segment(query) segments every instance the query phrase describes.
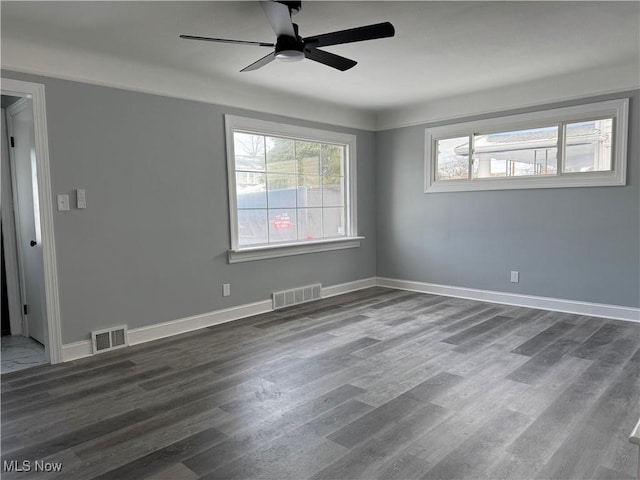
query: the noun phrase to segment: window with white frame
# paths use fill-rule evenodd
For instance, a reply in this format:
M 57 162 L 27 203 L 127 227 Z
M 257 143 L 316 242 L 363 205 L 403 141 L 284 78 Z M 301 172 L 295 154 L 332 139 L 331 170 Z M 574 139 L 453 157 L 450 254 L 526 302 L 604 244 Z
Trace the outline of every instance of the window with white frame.
M 500 117 L 426 129 L 425 193 L 457 191 L 622 185 L 626 184 L 626 159 L 628 99 L 623 99 Z
M 359 246 L 356 219 L 355 174 L 356 137 L 352 135 L 229 115 L 225 115 L 231 218 L 231 248 L 228 259 L 232 262 L 268 258 L 279 256 Z

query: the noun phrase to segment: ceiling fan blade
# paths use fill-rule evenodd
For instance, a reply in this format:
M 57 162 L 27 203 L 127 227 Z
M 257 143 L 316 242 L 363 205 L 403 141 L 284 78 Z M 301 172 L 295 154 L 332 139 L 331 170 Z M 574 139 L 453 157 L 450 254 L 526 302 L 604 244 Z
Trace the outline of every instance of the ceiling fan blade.
M 255 70 L 269 63 L 275 59 L 275 52 L 273 52 L 261 58 L 255 62 L 248 66 L 239 71 L 241 72 L 250 71 Z
M 296 34 L 293 25 L 289 8 L 287 5 L 274 1 L 259 1 L 273 29 L 277 36 L 283 35 L 296 38 Z
M 390 37 L 394 36 L 395 32 L 393 25 L 389 22 L 382 23 L 349 29 L 315 36 L 304 39 L 304 44 L 313 47 L 321 47 L 362 41 Z
M 321 50 L 313 48 L 305 49 L 304 53 L 306 58 L 307 58 L 342 71 L 345 71 L 351 68 L 357 64 L 357 62 L 350 59 Z
M 276 45 L 272 43 L 246 41 L 226 39 L 197 36 L 185 35 L 180 35 L 180 38 L 184 39 L 214 42 L 225 43 L 239 44 L 248 45 L 252 45 L 268 47 L 273 47 Z

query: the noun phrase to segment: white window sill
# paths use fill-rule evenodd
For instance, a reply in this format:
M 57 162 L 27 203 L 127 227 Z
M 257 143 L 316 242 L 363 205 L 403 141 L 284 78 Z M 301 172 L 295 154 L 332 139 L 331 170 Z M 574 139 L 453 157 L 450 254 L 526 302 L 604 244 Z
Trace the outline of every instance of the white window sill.
M 358 237 L 351 237 L 323 240 L 311 242 L 283 244 L 275 245 L 244 248 L 240 250 L 229 250 L 228 255 L 229 263 L 236 263 L 297 255 L 353 248 L 360 247 L 360 241 L 366 237 L 356 236 Z
M 625 172 L 617 171 L 603 171 L 601 172 L 569 173 L 559 175 L 520 177 L 505 177 L 469 180 L 436 181 L 426 185 L 425 193 L 437 193 L 471 191 L 502 190 L 544 188 L 592 187 L 611 186 L 624 186 L 626 182 Z

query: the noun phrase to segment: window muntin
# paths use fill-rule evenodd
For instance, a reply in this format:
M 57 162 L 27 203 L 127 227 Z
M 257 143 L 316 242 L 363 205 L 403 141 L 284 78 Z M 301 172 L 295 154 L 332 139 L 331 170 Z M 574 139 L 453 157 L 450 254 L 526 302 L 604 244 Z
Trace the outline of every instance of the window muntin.
M 544 188 L 572 186 L 625 185 L 626 176 L 626 146 L 628 99 L 584 105 L 438 127 L 426 130 L 425 192 L 504 189 L 519 188 Z
M 319 245 L 318 250 L 322 250 L 321 243 L 357 239 L 355 207 L 355 136 L 226 115 L 228 146 L 228 160 L 231 204 L 232 252 L 240 252 L 246 249 L 266 249 L 308 244 Z

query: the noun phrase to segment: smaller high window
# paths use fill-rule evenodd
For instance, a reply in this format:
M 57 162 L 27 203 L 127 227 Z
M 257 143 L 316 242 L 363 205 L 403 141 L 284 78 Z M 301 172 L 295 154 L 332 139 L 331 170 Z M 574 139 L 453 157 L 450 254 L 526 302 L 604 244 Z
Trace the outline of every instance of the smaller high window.
M 624 185 L 626 178 L 626 152 L 628 99 L 618 100 L 495 118 L 433 128 L 426 131 L 425 189 L 426 193 L 451 191 Z

